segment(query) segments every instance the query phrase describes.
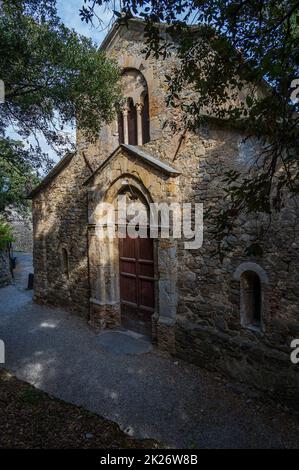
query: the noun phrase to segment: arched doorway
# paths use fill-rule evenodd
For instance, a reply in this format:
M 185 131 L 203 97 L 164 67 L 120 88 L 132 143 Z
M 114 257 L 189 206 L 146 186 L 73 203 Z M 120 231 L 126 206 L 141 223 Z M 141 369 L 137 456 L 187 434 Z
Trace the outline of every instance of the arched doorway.
M 120 293 L 121 322 L 123 327 L 151 337 L 152 327 L 152 318 L 155 312 L 155 269 L 154 240 L 150 238 L 149 221 L 149 211 L 148 202 L 140 191 L 135 187 L 128 185 L 122 188 L 118 195 L 125 198 L 127 206 L 131 205 L 127 215 L 126 237 L 119 237 L 119 271 Z M 131 221 L 136 217 L 136 214 L 143 212 L 142 230 L 138 230 L 142 227 L 134 224 L 130 225 Z M 131 231 L 136 232 L 136 236 L 133 237 Z
M 120 255 L 120 237 L 118 233 L 126 223 L 125 219 L 118 224 L 119 209 L 117 202 L 118 195 L 125 193 L 127 197 L 138 200 L 150 209 L 151 204 L 159 204 L 162 197 L 173 201 L 173 196 L 177 196 L 177 172 L 170 172 L 161 164 L 155 159 L 144 159 L 144 154 L 140 154 L 134 147 L 130 148 L 119 147 L 109 158 L 98 172 L 93 175 L 88 182 L 88 240 L 90 292 L 90 324 L 98 330 L 118 328 L 122 325 L 123 299 L 134 304 L 133 313 L 147 312 L 145 331 L 151 333 L 152 341 L 157 343 L 159 349 L 171 352 L 175 351 L 175 326 L 178 302 L 177 280 L 178 276 L 178 242 L 171 237 L 167 238 L 161 237 L 160 229 L 154 239 L 149 241 L 141 241 L 142 246 L 131 248 L 134 256 Z M 128 262 L 127 257 L 132 264 L 121 271 L 126 274 L 134 274 L 138 262 L 139 275 L 131 284 L 131 294 L 138 289 L 139 301 L 120 296 L 120 261 Z M 101 204 L 108 204 L 110 212 L 113 216 L 113 222 L 101 223 Z M 139 248 L 139 256 L 135 255 Z M 139 281 L 139 287 L 135 286 Z M 125 251 L 127 246 L 125 241 Z

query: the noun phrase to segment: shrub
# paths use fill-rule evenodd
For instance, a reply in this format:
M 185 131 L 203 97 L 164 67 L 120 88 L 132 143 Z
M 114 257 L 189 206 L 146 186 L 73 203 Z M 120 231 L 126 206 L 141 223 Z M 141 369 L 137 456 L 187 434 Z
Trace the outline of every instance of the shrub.
M 11 226 L 3 220 L 0 219 L 0 250 L 2 250 L 6 248 L 8 243 L 12 242 L 14 241 L 13 236 L 13 232 Z

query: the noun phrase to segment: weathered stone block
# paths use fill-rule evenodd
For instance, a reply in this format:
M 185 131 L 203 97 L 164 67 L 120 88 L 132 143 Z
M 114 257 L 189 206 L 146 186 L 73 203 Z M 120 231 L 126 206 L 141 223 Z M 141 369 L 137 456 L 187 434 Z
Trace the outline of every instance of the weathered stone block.
M 118 328 L 121 326 L 121 322 L 120 305 L 98 305 L 92 302 L 90 308 L 90 313 L 89 324 L 94 328 L 99 331 L 106 329 L 111 329 Z

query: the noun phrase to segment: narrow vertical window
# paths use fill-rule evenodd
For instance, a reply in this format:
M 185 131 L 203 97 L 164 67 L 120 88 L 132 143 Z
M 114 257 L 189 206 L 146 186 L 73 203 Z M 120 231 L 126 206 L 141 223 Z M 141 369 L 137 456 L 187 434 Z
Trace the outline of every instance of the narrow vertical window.
M 243 326 L 261 328 L 262 318 L 262 293 L 261 282 L 259 276 L 254 272 L 247 271 L 243 274 L 241 278 L 241 303 L 242 322 Z
M 130 99 L 129 102 L 128 122 L 129 142 L 130 145 L 137 145 L 137 114 L 136 107 L 132 99 Z
M 150 139 L 150 128 L 149 109 L 149 98 L 147 93 L 144 97 L 143 107 L 142 114 L 142 126 L 143 140 L 143 144 L 149 143 Z
M 123 144 L 125 142 L 124 139 L 124 120 L 123 113 L 119 113 L 118 118 L 118 130 L 119 140 L 119 144 Z

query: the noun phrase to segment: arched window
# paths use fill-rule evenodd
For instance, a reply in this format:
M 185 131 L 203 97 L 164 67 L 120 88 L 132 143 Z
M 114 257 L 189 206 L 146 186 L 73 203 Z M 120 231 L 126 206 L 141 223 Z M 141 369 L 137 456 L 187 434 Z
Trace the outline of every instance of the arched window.
M 252 271 L 247 271 L 242 274 L 241 279 L 241 305 L 242 325 L 246 327 L 254 327 L 260 329 L 262 321 L 262 290 L 260 278 L 258 274 Z
M 150 141 L 150 130 L 149 107 L 149 100 L 147 83 L 142 73 L 135 69 L 128 69 L 124 71 L 122 79 L 124 96 L 127 98 L 123 112 L 118 116 L 118 122 L 119 144 L 123 143 L 133 145 L 142 145 Z
M 62 250 L 62 265 L 63 273 L 68 279 L 69 277 L 69 259 L 67 250 L 64 247 Z

